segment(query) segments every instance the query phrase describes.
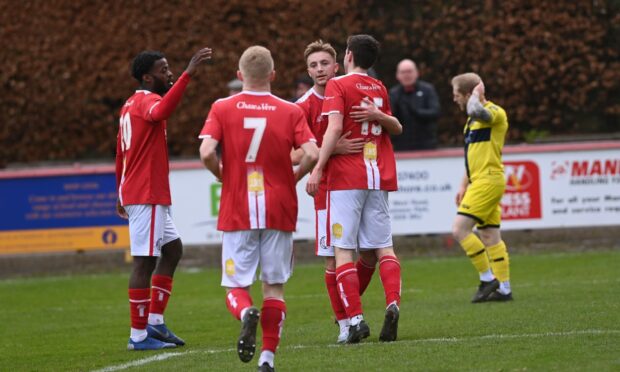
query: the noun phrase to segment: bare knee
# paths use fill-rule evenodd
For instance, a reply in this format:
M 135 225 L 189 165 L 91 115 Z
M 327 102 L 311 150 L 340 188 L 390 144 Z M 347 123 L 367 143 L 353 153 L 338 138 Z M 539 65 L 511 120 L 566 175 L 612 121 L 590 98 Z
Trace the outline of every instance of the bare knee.
M 326 257 L 325 260 L 325 269 L 328 271 L 332 271 L 332 272 L 336 270 L 336 262 L 335 257 Z

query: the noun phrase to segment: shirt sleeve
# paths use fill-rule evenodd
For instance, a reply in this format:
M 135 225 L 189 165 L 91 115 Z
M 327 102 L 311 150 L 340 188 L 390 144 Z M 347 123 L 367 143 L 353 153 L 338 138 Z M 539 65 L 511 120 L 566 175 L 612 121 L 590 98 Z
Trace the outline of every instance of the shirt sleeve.
M 301 109 L 296 111 L 293 115 L 294 121 L 294 147 L 298 148 L 302 145 L 308 142 L 317 142 L 309 127 L 304 114 Z
M 327 115 L 337 113 L 345 115 L 345 110 L 344 93 L 340 84 L 339 84 L 333 79 L 328 82 L 326 87 L 325 96 L 322 108 L 322 115 Z
M 210 138 L 214 139 L 219 142 L 221 141 L 222 137 L 222 125 L 217 113 L 217 106 L 218 105 L 214 104 L 211 109 L 206 119 L 202 129 L 198 137 L 202 139 L 206 138 Z
M 165 95 L 162 99 L 159 95 L 154 95 L 155 99 L 150 103 L 145 105 L 145 109 L 144 118 L 149 121 L 154 122 L 160 122 L 164 120 L 167 120 L 174 111 L 180 102 L 184 92 L 190 80 L 190 76 L 185 72 L 184 72 Z

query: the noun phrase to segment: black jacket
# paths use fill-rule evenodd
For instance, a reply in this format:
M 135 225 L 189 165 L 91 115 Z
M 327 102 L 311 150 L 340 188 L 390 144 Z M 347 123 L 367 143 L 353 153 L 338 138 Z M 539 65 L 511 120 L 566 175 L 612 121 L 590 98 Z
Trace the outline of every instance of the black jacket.
M 399 84 L 390 89 L 390 103 L 393 115 L 399 120 L 403 127 L 403 134 L 392 137 L 392 142 L 395 150 L 400 151 L 429 149 L 433 149 L 437 147 L 437 119 L 440 114 L 440 106 L 437 94 L 435 88 L 429 83 L 418 79 L 415 84 L 412 91 L 406 92 L 402 85 Z

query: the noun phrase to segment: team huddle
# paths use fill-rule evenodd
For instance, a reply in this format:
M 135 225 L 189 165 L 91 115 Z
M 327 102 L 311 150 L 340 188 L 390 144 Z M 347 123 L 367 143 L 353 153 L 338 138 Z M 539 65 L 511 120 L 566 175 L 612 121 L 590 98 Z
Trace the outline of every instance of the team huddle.
M 363 316 L 362 297 L 378 265 L 386 307 L 378 340 L 389 342 L 397 340 L 401 292 L 401 267 L 393 248 L 388 193 L 397 190 L 396 163 L 390 136 L 402 133 L 403 126 L 391 113 L 388 93 L 383 83 L 367 74 L 379 57 L 379 43 L 370 35 L 350 35 L 343 60 L 344 75 L 336 76 L 340 66 L 333 46 L 320 40 L 309 44 L 304 53 L 307 70 L 315 85 L 294 104 L 271 94 L 271 83 L 275 78 L 274 62 L 269 50 L 261 46 L 250 47 L 240 56 L 237 76 L 243 83 L 243 91 L 213 103 L 201 132 L 200 157 L 205 166 L 222 184 L 218 229 L 222 231 L 222 285 L 226 290 L 226 307 L 241 324 L 236 350 L 243 363 L 253 360 L 259 323 L 262 330 L 262 340 L 258 371 L 273 371 L 275 355 L 286 316 L 284 285 L 293 273 L 293 237 L 298 215 L 296 183 L 309 173 L 305 191 L 314 198 L 316 221 L 316 256 L 325 257 L 325 284 L 333 312 L 339 326 L 338 343 L 358 343 L 372 334 Z M 174 82 L 165 57 L 159 52 L 143 52 L 135 58 L 131 73 L 141 86 L 121 109 L 116 161 L 119 215 L 129 219 L 131 253 L 135 260 L 129 283 L 131 325 L 129 350 L 152 350 L 182 346 L 185 342 L 166 327 L 163 314 L 172 291 L 173 274 L 182 255 L 182 244 L 171 217 L 166 138 L 166 120 L 180 102 L 184 90 L 200 65 L 211 58 L 211 49 L 205 48 L 195 54 L 184 73 Z M 484 98 L 484 86 L 476 74 L 459 75 L 452 81 L 455 102 L 470 115 L 465 128 L 466 173 L 457 197 L 458 213 L 452 230 L 479 272 L 481 283 L 472 302 L 511 300 L 507 250 L 499 234 L 500 212 L 499 206 L 505 183 L 501 161 L 501 150 L 508 124 L 504 110 Z M 263 297 L 262 306 L 255 306 L 249 291 L 259 266 Z M 471 231 L 477 224 L 480 238 Z

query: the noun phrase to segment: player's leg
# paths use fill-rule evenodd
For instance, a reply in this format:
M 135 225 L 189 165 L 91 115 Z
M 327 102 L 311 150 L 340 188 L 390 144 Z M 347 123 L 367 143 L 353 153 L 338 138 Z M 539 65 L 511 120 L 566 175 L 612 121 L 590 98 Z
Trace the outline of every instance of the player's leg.
M 509 301 L 513 299 L 510 283 L 509 257 L 506 245 L 501 237 L 500 228 L 501 207 L 498 206 L 496 211 L 493 215 L 489 217 L 489 224 L 479 228 L 479 233 L 482 240 L 486 247 L 490 262 L 491 267 L 494 274 L 500 283 L 498 289 L 486 298 L 490 301 Z
M 483 302 L 489 294 L 496 290 L 499 285 L 492 272 L 488 256 L 484 244 L 472 230 L 476 224 L 482 225 L 497 205 L 499 201 L 496 194 L 497 187 L 491 182 L 487 180 L 473 182 L 469 187 L 460 205 L 452 227 L 453 235 L 464 250 L 479 274 L 480 282 L 478 289 L 472 299 L 472 303 Z
M 151 280 L 151 299 L 149 311 L 148 325 L 147 329 L 149 336 L 165 342 L 169 342 L 181 346 L 185 344 L 185 342 L 168 329 L 164 321 L 164 314 L 170 297 L 172 293 L 173 281 L 174 273 L 183 253 L 183 248 L 181 240 L 170 215 L 170 208 L 166 206 L 157 206 L 157 213 L 164 217 L 161 254 Z
M 258 364 L 261 370 L 272 370 L 274 366 L 274 359 L 277 348 L 280 342 L 280 337 L 286 316 L 286 304 L 284 298 L 284 285 L 292 275 L 293 265 L 293 246 L 292 233 L 276 230 L 261 230 L 260 254 L 261 276 L 263 295 L 263 303 L 260 320 L 263 335 L 261 353 Z
M 360 250 L 362 252 L 370 250 L 374 252 L 379 262 L 379 271 L 385 295 L 386 305 L 384 324 L 379 337 L 381 341 L 396 341 L 400 308 L 401 284 L 402 284 L 400 263 L 394 252 L 392 239 L 391 222 L 389 211 L 388 192 L 379 190 L 369 191 L 369 196 L 364 207 L 360 224 L 359 238 Z
M 339 343 L 345 342 L 348 335 L 349 321 L 337 288 L 336 273 L 336 263 L 334 255 L 334 250 L 333 246 L 327 244 L 327 232 L 328 228 L 327 215 L 327 209 L 315 210 L 316 220 L 316 234 L 315 238 L 316 244 L 316 254 L 325 258 L 325 272 L 324 279 L 329 299 L 335 318 L 340 329 L 337 341 Z
M 150 350 L 177 347 L 174 343 L 163 342 L 148 336 L 147 325 L 149 313 L 151 276 L 157 264 L 157 258 L 161 253 L 157 238 L 160 228 L 157 222 L 162 219 L 157 215 L 156 207 L 151 205 L 129 205 L 124 207 L 129 217 L 130 247 L 133 258 L 133 267 L 129 282 L 129 288 L 128 292 L 130 305 L 131 324 L 130 337 L 128 344 L 128 350 Z
M 346 313 L 350 320 L 349 334 L 347 342 L 356 343 L 369 336 L 370 332 L 368 327 L 363 318 L 363 312 L 359 290 L 359 279 L 353 259 L 353 255 L 358 245 L 357 241 L 359 225 L 362 210 L 368 193 L 367 190 L 341 190 L 329 192 L 329 212 L 331 227 L 331 242 L 334 246 L 336 263 L 336 277 L 338 288 Z
M 476 292 L 472 298 L 472 302 L 476 303 L 485 301 L 489 294 L 496 290 L 499 286 L 499 282 L 495 278 L 492 271 L 486 249 L 484 244 L 473 231 L 473 228 L 476 224 L 476 220 L 464 215 L 456 215 L 453 225 L 453 235 L 457 240 L 473 264 L 479 275 L 480 283 Z
M 241 328 L 237 343 L 237 353 L 240 360 L 247 363 L 252 359 L 255 353 L 256 341 L 256 333 L 260 315 L 258 310 L 254 305 L 248 289 L 255 280 L 255 274 L 259 263 L 260 247 L 260 230 L 245 230 L 241 231 L 224 232 L 222 238 L 222 278 L 221 285 L 226 288 L 226 305 L 228 310 L 236 319 L 241 321 Z
M 375 252 L 371 251 L 360 251 L 358 258 L 356 262 L 356 267 L 358 275 L 360 286 L 360 296 L 363 295 L 369 284 L 375 271 L 376 265 L 378 261 Z

